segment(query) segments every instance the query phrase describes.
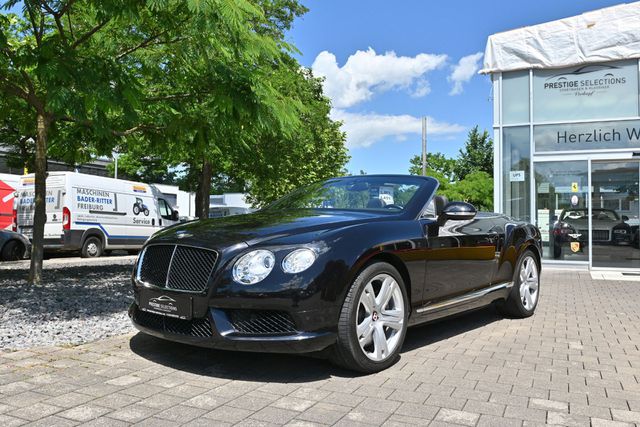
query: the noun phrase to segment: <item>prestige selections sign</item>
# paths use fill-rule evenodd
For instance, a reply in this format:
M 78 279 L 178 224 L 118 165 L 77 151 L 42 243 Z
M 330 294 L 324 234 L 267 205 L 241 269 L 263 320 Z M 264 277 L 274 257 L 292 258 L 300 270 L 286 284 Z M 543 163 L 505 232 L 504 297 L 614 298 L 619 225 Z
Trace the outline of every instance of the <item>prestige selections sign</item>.
M 542 125 L 534 126 L 535 152 L 586 150 L 601 150 L 625 148 L 640 148 L 640 120 L 631 120 L 627 121 L 601 122 L 549 125 Z
M 550 70 L 535 70 L 533 81 L 533 113 L 535 122 L 616 118 L 634 116 L 638 116 L 638 70 L 637 60 L 613 62 L 605 64 L 591 64 L 562 69 Z

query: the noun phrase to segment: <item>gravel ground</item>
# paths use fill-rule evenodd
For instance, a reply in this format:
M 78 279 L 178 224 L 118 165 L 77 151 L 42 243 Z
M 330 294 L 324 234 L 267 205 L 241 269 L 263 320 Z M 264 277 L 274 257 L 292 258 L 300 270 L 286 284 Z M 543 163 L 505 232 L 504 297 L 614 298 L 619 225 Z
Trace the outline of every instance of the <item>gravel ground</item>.
M 0 349 L 18 349 L 49 345 L 72 345 L 97 340 L 105 337 L 133 332 L 134 330 L 127 315 L 127 309 L 133 299 L 130 278 L 134 256 L 126 262 L 121 259 L 113 265 L 99 265 L 93 264 L 81 266 L 75 265 L 56 268 L 47 267 L 43 273 L 44 285 L 33 287 L 27 284 L 28 271 L 24 269 L 0 269 Z

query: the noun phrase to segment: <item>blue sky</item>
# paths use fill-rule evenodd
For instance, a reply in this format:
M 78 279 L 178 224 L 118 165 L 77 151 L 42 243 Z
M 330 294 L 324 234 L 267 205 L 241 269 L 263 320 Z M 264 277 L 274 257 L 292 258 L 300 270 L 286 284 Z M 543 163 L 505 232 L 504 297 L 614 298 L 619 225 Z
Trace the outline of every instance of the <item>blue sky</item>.
M 586 1 L 540 0 L 533 2 L 493 0 L 489 1 L 452 0 L 448 1 L 408 0 L 302 0 L 311 11 L 297 21 L 287 37 L 301 52 L 300 62 L 326 78 L 325 92 L 333 101 L 333 116 L 345 122 L 351 159 L 347 167 L 352 174 L 363 170 L 369 173 L 406 173 L 412 156 L 420 152 L 420 116 L 430 117 L 428 149 L 455 156 L 463 145 L 468 130 L 475 125 L 491 132 L 492 108 L 490 78 L 475 72 L 481 64 L 487 37 L 494 33 L 562 18 L 621 3 L 617 1 L 593 0 Z

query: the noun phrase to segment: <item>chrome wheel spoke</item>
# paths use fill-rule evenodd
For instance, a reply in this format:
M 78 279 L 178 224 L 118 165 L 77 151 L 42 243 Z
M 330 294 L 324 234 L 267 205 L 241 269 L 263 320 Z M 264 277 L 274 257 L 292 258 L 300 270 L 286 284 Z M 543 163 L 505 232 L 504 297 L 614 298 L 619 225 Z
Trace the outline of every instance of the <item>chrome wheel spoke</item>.
M 372 341 L 372 338 L 374 329 L 371 322 L 370 318 L 366 318 L 364 322 L 358 325 L 358 339 L 361 346 L 362 347 L 369 345 Z
M 371 283 L 368 283 L 365 287 L 360 299 L 361 304 L 365 307 L 368 314 L 370 314 L 374 311 L 375 303 L 375 296 L 373 287 Z
M 360 338 L 368 334 L 370 335 L 372 327 L 372 321 L 370 316 L 368 316 L 364 318 L 364 319 L 361 323 L 357 325 L 357 333 L 359 338 Z
M 396 330 L 401 330 L 403 323 L 404 319 L 404 315 L 403 311 L 399 310 L 387 310 L 382 313 L 380 321 L 384 325 Z
M 380 290 L 378 294 L 375 299 L 375 303 L 377 307 L 381 308 L 386 307 L 393 294 L 394 290 L 397 285 L 395 281 L 391 276 L 386 276 L 382 282 Z
M 379 324 L 374 327 L 373 332 L 374 356 L 376 360 L 382 360 L 388 356 L 389 351 L 387 343 L 387 339 L 381 324 Z
M 531 308 L 533 305 L 532 297 L 530 291 L 528 287 L 525 288 L 524 297 L 524 306 L 527 308 Z

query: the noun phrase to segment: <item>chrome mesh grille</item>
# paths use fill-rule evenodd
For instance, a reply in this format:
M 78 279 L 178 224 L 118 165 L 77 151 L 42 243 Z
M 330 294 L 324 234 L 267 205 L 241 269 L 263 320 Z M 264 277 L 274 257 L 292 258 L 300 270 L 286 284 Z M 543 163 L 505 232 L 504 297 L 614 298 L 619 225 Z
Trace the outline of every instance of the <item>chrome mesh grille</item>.
M 174 249 L 174 245 L 154 245 L 146 248 L 143 253 L 140 261 L 139 274 L 138 279 L 143 282 L 157 286 L 165 287 L 166 283 L 168 268 Z
M 601 230 L 596 229 L 592 230 L 592 240 L 595 241 L 610 241 L 610 235 L 609 230 Z M 588 230 L 580 230 L 577 232 L 583 235 L 585 240 L 587 239 L 588 235 Z
M 215 251 L 195 247 L 176 245 L 151 245 L 146 248 L 141 256 L 138 272 L 138 280 L 145 283 L 159 287 L 180 291 L 197 292 L 204 292 L 207 288 L 208 282 L 216 263 L 218 255 Z
M 288 313 L 280 311 L 254 310 L 228 310 L 226 312 L 230 322 L 237 333 L 249 335 L 280 335 L 293 334 L 297 333 L 294 321 Z
M 200 318 L 189 320 L 185 320 L 177 319 L 143 311 L 136 309 L 134 313 L 134 321 L 141 326 L 151 329 L 168 333 L 203 338 L 212 337 L 213 334 L 209 318 Z

